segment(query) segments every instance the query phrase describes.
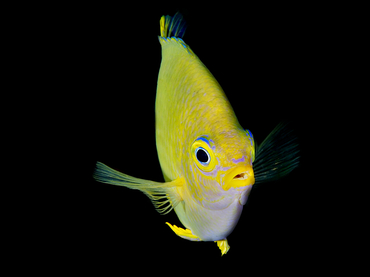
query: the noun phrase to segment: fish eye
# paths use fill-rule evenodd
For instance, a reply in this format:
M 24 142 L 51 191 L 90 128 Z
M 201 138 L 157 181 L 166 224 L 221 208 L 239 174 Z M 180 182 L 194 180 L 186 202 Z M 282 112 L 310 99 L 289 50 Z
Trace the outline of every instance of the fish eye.
M 200 163 L 204 164 L 206 164 L 204 165 L 209 164 L 210 160 L 210 157 L 208 153 L 204 148 L 200 147 L 199 146 L 196 150 L 196 157 Z
M 195 140 L 191 146 L 190 152 L 193 160 L 198 168 L 199 169 L 204 172 L 209 172 L 213 170 L 217 164 L 217 160 L 214 152 L 208 141 L 205 137 L 200 137 L 196 140 Z

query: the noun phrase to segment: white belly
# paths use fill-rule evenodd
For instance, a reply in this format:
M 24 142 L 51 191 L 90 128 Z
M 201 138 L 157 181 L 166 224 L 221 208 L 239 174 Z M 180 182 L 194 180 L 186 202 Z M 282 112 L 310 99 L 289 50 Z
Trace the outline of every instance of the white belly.
M 234 201 L 226 208 L 221 210 L 217 210 L 207 209 L 192 201 L 192 199 L 182 202 L 175 207 L 175 211 L 183 225 L 187 228 L 191 230 L 193 234 L 197 236 L 204 241 L 215 241 L 225 239 L 234 229 L 241 215 L 246 199 L 243 199 L 242 204 L 239 202 L 240 198 L 236 197 Z

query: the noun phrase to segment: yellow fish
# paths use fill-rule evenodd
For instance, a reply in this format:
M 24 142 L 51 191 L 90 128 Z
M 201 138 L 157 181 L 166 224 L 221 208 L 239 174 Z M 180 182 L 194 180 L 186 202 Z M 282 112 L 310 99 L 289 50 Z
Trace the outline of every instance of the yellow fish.
M 156 124 L 156 142 L 159 159 L 165 182 L 158 182 L 136 178 L 122 173 L 110 168 L 102 163 L 97 162 L 94 177 L 97 181 L 139 190 L 146 194 L 160 213 L 166 214 L 173 209 L 186 230 L 166 222 L 175 233 L 182 238 L 193 241 L 215 241 L 224 255 L 229 249 L 227 238 L 236 226 L 253 185 L 257 183 L 273 180 L 288 173 L 298 165 L 298 144 L 284 124 L 279 124 L 257 149 L 251 132 L 241 127 L 225 94 L 217 81 L 206 67 L 182 39 L 187 25 L 180 13 L 173 16 L 163 16 L 160 20 L 160 34 L 159 39 L 162 49 L 162 60 L 158 78 L 155 108 Z

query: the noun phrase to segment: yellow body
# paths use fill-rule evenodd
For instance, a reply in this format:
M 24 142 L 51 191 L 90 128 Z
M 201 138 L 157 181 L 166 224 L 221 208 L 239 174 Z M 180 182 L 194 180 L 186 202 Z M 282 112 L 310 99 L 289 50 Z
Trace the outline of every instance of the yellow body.
M 158 79 L 156 103 L 156 139 L 158 155 L 165 180 L 170 181 L 183 177 L 186 181 L 183 186 L 174 188 L 182 200 L 174 209 L 182 224 L 201 240 L 214 241 L 225 239 L 233 230 L 239 218 L 247 196 L 254 181 L 252 166 L 252 152 L 254 148 L 245 131 L 239 124 L 234 112 L 221 87 L 210 72 L 188 46 L 181 40 L 173 38 L 167 39 L 160 37 L 160 42 L 162 46 L 162 61 Z M 212 152 L 216 164 L 211 172 L 205 172 L 198 167 L 192 155 L 192 145 L 198 138 L 206 138 L 213 146 Z M 234 170 L 235 174 L 231 178 L 242 172 L 248 172 L 249 177 L 240 182 L 240 186 L 225 190 L 222 181 L 227 173 Z
M 174 209 L 185 229 L 167 223 L 178 236 L 193 241 L 216 241 L 223 255 L 230 249 L 226 237 L 234 230 L 255 180 L 252 164 L 256 158 L 255 146 L 252 134 L 240 126 L 232 108 L 218 82 L 185 42 L 176 35 L 182 32 L 181 26 L 182 16 L 177 13 L 174 17 L 164 16 L 160 20 L 161 35 L 159 39 L 162 49 L 162 60 L 158 80 L 155 108 L 156 112 L 156 144 L 161 168 L 166 182 L 162 183 L 136 178 L 114 170 L 99 162 L 94 176 L 97 181 L 140 190 L 150 198 L 160 213 L 167 213 Z M 297 163 L 294 159 L 291 163 L 288 159 L 295 154 L 295 146 L 291 146 L 287 155 L 276 155 L 287 150 L 286 143 L 282 143 L 279 151 L 273 151 L 270 142 L 279 135 L 279 131 L 273 131 L 266 144 L 265 151 L 262 146 L 263 161 L 268 161 L 268 165 L 260 166 L 259 178 L 265 180 L 274 177 L 278 173 L 287 174 Z M 173 32 L 176 37 L 167 37 Z M 266 157 L 271 157 L 269 161 Z

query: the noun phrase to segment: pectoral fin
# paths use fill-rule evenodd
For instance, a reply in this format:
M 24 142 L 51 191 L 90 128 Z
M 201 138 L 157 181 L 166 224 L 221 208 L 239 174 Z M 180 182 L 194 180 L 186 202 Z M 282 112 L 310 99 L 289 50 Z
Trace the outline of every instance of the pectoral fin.
M 275 180 L 286 175 L 299 165 L 299 148 L 297 136 L 296 136 L 288 123 L 280 123 L 267 137 L 256 150 L 256 156 L 253 165 L 255 181 L 255 184 L 258 184 Z
M 178 227 L 175 225 L 171 225 L 170 223 L 166 222 L 166 223 L 176 234 L 182 238 L 193 241 L 201 241 L 201 239 L 193 234 L 192 234 L 191 230 L 187 229 L 185 229 Z
M 120 172 L 113 169 L 100 162 L 97 162 L 95 171 L 93 175 L 94 179 L 100 182 L 114 185 L 123 186 L 132 189 L 140 190 L 150 198 L 158 211 L 163 214 L 166 214 L 172 210 L 182 199 L 178 193 L 176 187 L 181 186 L 185 183 L 183 178 L 179 178 L 172 181 L 163 183 L 146 180 L 133 177 Z

